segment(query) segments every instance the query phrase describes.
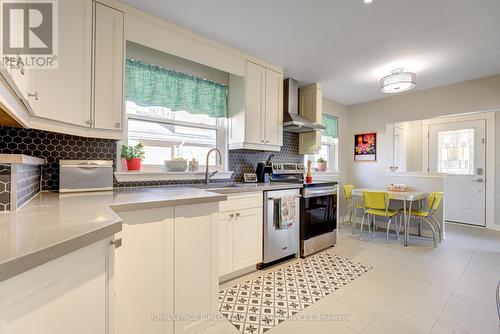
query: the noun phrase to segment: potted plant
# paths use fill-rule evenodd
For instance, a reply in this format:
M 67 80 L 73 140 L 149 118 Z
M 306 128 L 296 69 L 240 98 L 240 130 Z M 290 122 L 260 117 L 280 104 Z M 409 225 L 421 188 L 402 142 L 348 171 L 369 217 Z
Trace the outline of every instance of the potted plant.
M 327 161 L 324 159 L 320 157 L 317 161 L 317 171 L 323 172 L 327 170 Z
M 139 144 L 129 146 L 124 144 L 121 149 L 121 158 L 126 160 L 127 168 L 129 170 L 141 170 L 141 163 L 145 156 L 144 147 L 143 143 L 137 143 Z

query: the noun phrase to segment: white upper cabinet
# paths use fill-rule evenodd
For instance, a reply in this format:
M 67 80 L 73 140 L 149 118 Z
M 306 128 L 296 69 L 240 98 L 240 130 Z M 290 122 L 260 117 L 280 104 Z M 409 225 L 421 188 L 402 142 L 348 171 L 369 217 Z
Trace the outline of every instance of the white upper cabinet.
M 26 126 L 39 129 L 79 135 L 120 139 L 123 120 L 123 75 L 124 53 L 124 12 L 90 0 L 66 0 L 58 2 L 57 14 L 58 12 L 57 30 L 58 42 L 57 55 L 58 67 L 53 69 L 41 69 L 25 68 L 23 65 L 0 69 L 0 73 L 5 78 L 13 93 L 22 101 L 26 108 L 24 117 L 29 117 Z M 19 110 L 10 111 L 16 114 L 24 112 Z
M 124 16 L 122 12 L 98 3 L 95 4 L 95 29 L 94 48 L 95 52 L 94 61 L 94 89 L 93 94 L 94 110 L 93 114 L 94 118 L 94 127 L 99 129 L 118 130 L 122 128 L 123 92 L 124 27 Z
M 283 127 L 283 75 L 275 71 L 248 60 L 246 68 L 246 74 L 244 78 L 230 74 L 229 101 L 229 149 L 252 149 L 274 151 L 279 151 L 282 145 Z
M 282 146 L 283 138 L 283 76 L 280 74 L 272 70 L 266 69 L 266 83 L 265 112 L 265 123 L 264 127 L 265 131 L 265 139 L 268 145 L 278 146 Z
M 42 69 L 34 70 L 34 91 L 29 101 L 36 116 L 80 126 L 91 126 L 91 71 L 92 49 L 92 2 L 88 0 L 69 0 L 58 2 L 58 69 Z
M 246 99 L 245 122 L 245 141 L 249 143 L 258 144 L 265 144 L 265 103 L 265 68 L 251 62 L 247 62 L 245 93 Z
M 322 124 L 322 87 L 316 83 L 300 88 L 299 103 L 299 111 L 300 115 L 316 123 Z M 314 154 L 318 153 L 321 147 L 321 140 L 322 130 L 316 130 L 312 132 L 302 133 L 299 136 L 299 154 Z

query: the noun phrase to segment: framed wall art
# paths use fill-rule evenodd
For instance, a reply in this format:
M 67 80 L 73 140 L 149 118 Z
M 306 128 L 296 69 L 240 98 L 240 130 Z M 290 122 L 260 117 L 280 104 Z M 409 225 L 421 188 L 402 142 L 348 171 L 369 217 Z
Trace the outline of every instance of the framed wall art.
M 354 162 L 367 162 L 376 161 L 377 147 L 377 132 L 368 132 L 366 133 L 355 134 L 354 139 Z

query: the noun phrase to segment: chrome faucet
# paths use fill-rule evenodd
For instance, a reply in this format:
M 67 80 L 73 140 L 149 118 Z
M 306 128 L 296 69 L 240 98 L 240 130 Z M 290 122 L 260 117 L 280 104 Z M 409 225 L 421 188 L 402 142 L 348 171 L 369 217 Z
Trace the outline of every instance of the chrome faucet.
M 215 171 L 211 173 L 209 173 L 209 158 L 212 151 L 213 153 L 213 151 L 217 152 L 219 159 L 219 164 L 223 163 L 222 162 L 222 156 L 220 150 L 217 148 L 213 148 L 209 150 L 206 157 L 206 163 L 205 180 L 205 184 L 209 184 L 210 177 L 211 177 L 217 173 L 217 171 Z

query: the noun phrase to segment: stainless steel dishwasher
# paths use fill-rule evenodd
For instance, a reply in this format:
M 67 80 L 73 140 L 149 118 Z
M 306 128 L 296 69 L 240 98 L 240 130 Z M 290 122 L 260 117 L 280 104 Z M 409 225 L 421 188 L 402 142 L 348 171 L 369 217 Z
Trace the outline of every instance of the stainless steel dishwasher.
M 266 264 L 291 255 L 299 256 L 300 248 L 300 240 L 299 236 L 300 228 L 300 189 L 289 189 L 287 190 L 268 191 L 264 192 L 264 254 L 263 263 Z M 296 221 L 292 222 L 291 225 L 284 228 L 280 226 L 281 212 L 281 200 L 294 198 L 295 213 Z

